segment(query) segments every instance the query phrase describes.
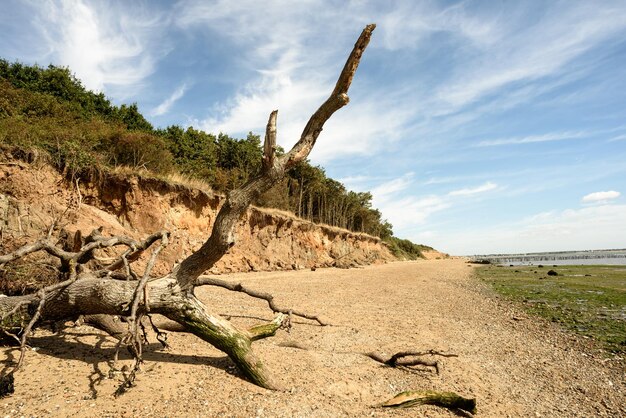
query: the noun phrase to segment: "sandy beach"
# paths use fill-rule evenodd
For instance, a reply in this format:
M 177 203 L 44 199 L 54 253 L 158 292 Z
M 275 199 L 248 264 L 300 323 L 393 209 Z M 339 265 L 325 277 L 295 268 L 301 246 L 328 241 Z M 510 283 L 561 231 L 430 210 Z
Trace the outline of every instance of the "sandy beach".
M 291 332 L 281 331 L 274 337 L 255 343 L 256 351 L 286 390 L 274 393 L 245 382 L 227 356 L 192 335 L 169 333 L 170 350 L 164 351 L 153 338 L 145 354 L 146 363 L 134 389 L 116 399 L 112 396 L 122 377 L 109 373 L 109 362 L 115 350 L 115 341 L 90 327 L 80 326 L 66 330 L 62 336 L 40 329 L 33 338 L 24 369 L 16 377 L 16 394 L 0 401 L 1 416 L 215 416 L 268 417 L 403 416 L 450 417 L 456 414 L 435 406 L 421 406 L 397 411 L 374 407 L 404 390 L 429 390 L 451 391 L 477 399 L 478 417 L 616 417 L 626 415 L 626 386 L 623 365 L 594 349 L 588 341 L 570 335 L 549 323 L 526 315 L 507 302 L 500 299 L 471 275 L 473 269 L 459 259 L 392 263 L 351 270 L 325 269 L 269 273 L 251 273 L 220 276 L 274 294 L 279 304 L 322 315 L 333 325 L 324 327 L 295 317 Z M 218 313 L 230 317 L 238 326 L 246 327 L 274 317 L 264 302 L 221 289 L 205 287 L 197 289 L 197 295 Z M 373 351 L 390 354 L 405 350 L 439 350 L 454 353 L 459 357 L 442 358 L 440 375 L 428 367 L 409 371 L 384 366 L 358 353 Z M 14 350 L 2 349 L 4 360 L 19 353 Z M 284 346 L 295 342 L 308 350 Z M 119 365 L 131 363 L 127 356 Z

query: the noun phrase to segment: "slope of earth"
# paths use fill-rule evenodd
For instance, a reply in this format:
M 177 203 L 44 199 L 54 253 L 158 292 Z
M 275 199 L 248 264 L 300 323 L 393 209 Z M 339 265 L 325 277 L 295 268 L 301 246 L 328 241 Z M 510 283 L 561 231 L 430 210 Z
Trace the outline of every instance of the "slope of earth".
M 329 268 L 315 271 L 240 273 L 225 278 L 273 293 L 280 304 L 324 315 L 333 325 L 324 328 L 297 318 L 290 333 L 281 330 L 275 337 L 255 343 L 258 353 L 287 390 L 273 393 L 245 382 L 224 355 L 191 335 L 169 333 L 170 350 L 162 351 L 156 343 L 147 348 L 145 369 L 138 379 L 138 386 L 117 399 L 112 396 L 121 376 L 109 373 L 109 362 L 116 348 L 113 340 L 86 326 L 73 327 L 60 337 L 41 330 L 34 336 L 24 369 L 16 378 L 16 394 L 0 401 L 0 414 L 12 416 L 260 416 L 319 416 L 395 416 L 454 417 L 453 413 L 430 405 L 400 410 L 384 410 L 372 407 L 402 391 L 422 389 L 449 390 L 477 399 L 479 417 L 617 417 L 626 415 L 626 392 L 623 363 L 610 359 L 549 323 L 525 317 L 507 302 L 501 301 L 473 276 L 472 271 L 462 260 L 450 259 L 395 263 L 348 270 Z M 216 288 L 203 287 L 196 293 L 216 312 L 227 315 L 239 326 L 249 326 L 272 317 L 264 302 Z M 431 348 L 456 353 L 458 357 L 441 359 L 442 367 L 439 375 L 429 370 L 407 371 L 385 367 L 356 352 L 379 351 L 390 353 L 405 349 L 424 350 Z M 3 349 L 5 358 L 17 356 L 16 350 Z M 284 347 L 295 341 L 309 350 Z
M 218 211 L 225 200 L 223 196 L 206 189 L 128 173 L 101 173 L 91 181 L 67 181 L 57 170 L 36 158 L 30 163 L 18 160 L 11 156 L 9 150 L 0 155 L 0 242 L 4 247 L 0 252 L 8 252 L 39 237 L 56 220 L 58 236 L 73 236 L 78 229 L 84 238 L 95 228 L 102 226 L 104 235 L 126 235 L 140 240 L 154 232 L 165 230 L 172 232 L 169 245 L 163 253 L 155 273 L 167 273 L 173 264 L 183 259 L 201 246 L 208 237 Z M 380 238 L 306 221 L 286 212 L 251 207 L 238 225 L 236 231 L 237 245 L 213 267 L 212 273 L 259 271 L 292 270 L 314 267 L 350 267 L 396 260 Z

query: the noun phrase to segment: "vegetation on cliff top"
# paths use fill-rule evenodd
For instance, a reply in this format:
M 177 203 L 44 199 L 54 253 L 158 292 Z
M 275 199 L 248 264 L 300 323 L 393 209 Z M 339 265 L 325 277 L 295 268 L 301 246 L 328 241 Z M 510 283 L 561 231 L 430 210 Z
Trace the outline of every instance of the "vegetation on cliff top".
M 226 192 L 243 184 L 261 168 L 262 148 L 259 136 L 251 133 L 244 139 L 233 138 L 225 134 L 213 135 L 192 127 L 170 126 L 163 129 L 155 129 L 140 112 L 136 104 L 115 106 L 102 94 L 87 90 L 69 69 L 51 65 L 47 68 L 13 63 L 0 59 L 0 143 L 25 149 L 39 149 L 48 154 L 55 165 L 71 177 L 84 176 L 107 167 L 125 166 L 147 170 L 158 175 L 177 172 L 189 177 L 204 180 L 216 191 Z M 388 241 L 393 252 L 399 257 L 413 259 L 419 257 L 421 250 L 426 248 L 392 236 L 392 225 L 383 219 L 380 211 L 372 207 L 372 195 L 368 192 L 354 192 L 346 189 L 343 184 L 327 176 L 324 169 L 305 161 L 290 171 L 287 177 L 261 196 L 254 204 L 291 211 L 302 218 L 380 237 Z

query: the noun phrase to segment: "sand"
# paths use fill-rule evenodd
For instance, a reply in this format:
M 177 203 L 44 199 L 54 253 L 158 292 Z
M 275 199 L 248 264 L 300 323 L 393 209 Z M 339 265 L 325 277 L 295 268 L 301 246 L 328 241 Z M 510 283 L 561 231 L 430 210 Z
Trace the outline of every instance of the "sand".
M 164 351 L 154 339 L 145 352 L 146 363 L 134 389 L 117 399 L 112 396 L 122 377 L 109 374 L 109 362 L 116 348 L 114 340 L 87 326 L 74 327 L 59 335 L 40 329 L 33 338 L 24 369 L 16 378 L 16 394 L 0 400 L 0 416 L 164 416 L 207 417 L 211 416 L 272 417 L 401 416 L 452 417 L 457 415 L 439 407 L 425 406 L 399 410 L 374 408 L 400 391 L 426 389 L 451 391 L 477 399 L 479 417 L 626 417 L 626 386 L 623 361 L 608 358 L 588 341 L 566 333 L 551 323 L 527 316 L 511 304 L 500 299 L 471 275 L 473 269 L 461 260 L 427 260 L 389 264 L 349 270 L 330 269 L 269 273 L 246 273 L 220 277 L 273 293 L 281 304 L 323 315 L 334 325 L 322 327 L 305 320 L 296 319 L 290 332 L 280 331 L 275 337 L 255 343 L 256 351 L 287 390 L 277 393 L 256 387 L 243 379 L 231 361 L 217 350 L 191 335 L 169 333 L 170 350 Z M 218 288 L 199 288 L 196 294 L 218 313 L 228 316 L 243 328 L 273 317 L 264 302 Z M 378 351 L 389 354 L 406 349 L 421 350 L 434 349 L 454 352 L 458 357 L 441 359 L 442 370 L 438 376 L 432 369 L 419 369 L 412 372 L 383 366 L 357 352 Z M 307 350 L 278 346 L 295 341 L 311 349 Z M 17 354 L 16 350 L 2 349 L 4 360 Z

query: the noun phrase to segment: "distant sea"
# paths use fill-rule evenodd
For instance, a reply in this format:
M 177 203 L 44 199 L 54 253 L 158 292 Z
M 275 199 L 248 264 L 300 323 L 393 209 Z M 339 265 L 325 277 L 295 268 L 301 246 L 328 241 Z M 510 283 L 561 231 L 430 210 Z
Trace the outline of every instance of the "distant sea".
M 583 251 L 561 252 L 530 253 L 522 254 L 499 254 L 479 255 L 471 256 L 472 260 L 487 260 L 493 264 L 512 265 L 601 265 L 626 265 L 626 249 L 619 249 L 615 250 L 597 250 Z

